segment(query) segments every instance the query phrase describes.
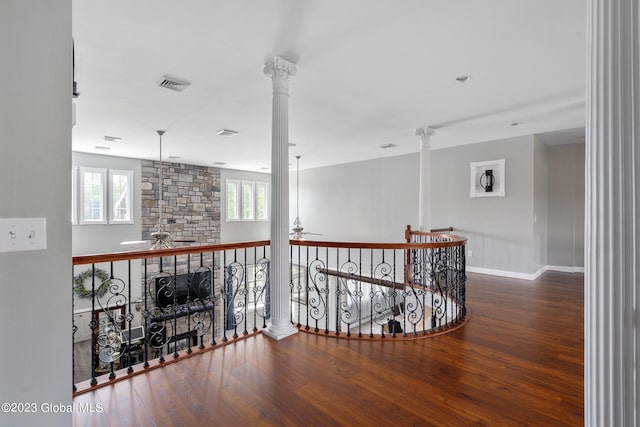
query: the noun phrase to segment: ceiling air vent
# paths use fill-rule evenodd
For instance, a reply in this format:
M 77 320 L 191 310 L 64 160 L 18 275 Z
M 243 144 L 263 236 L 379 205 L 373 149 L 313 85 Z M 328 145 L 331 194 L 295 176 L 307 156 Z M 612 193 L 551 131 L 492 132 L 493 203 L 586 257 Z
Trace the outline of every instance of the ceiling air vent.
M 385 144 L 378 146 L 383 149 L 387 149 L 397 147 L 397 145 L 392 143 L 387 143 L 389 144 Z
M 230 137 L 238 134 L 238 132 L 233 130 L 227 129 L 221 129 L 215 133 L 219 136 L 223 136 Z
M 184 91 L 191 83 L 186 81 L 171 77 L 164 75 L 158 82 L 158 86 L 168 89 L 180 92 Z

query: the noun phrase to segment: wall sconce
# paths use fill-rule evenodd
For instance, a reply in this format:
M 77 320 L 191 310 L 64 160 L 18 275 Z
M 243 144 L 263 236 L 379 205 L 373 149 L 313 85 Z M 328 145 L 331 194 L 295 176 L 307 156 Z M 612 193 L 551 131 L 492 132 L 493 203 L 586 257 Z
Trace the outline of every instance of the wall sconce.
M 486 192 L 491 192 L 493 191 L 493 187 L 495 183 L 495 176 L 493 175 L 493 171 L 492 169 L 488 169 L 481 175 L 480 180 L 480 185 L 485 191 Z
M 489 161 L 473 162 L 470 163 L 470 198 L 481 197 L 505 197 L 506 194 L 505 189 L 506 178 L 505 171 L 505 159 L 498 159 Z

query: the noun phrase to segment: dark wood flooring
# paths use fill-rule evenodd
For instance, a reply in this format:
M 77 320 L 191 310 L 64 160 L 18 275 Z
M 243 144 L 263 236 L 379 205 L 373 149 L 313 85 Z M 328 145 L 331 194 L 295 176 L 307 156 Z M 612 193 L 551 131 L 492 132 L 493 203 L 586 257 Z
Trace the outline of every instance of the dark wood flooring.
M 102 404 L 102 413 L 74 413 L 74 426 L 433 426 L 560 426 L 583 425 L 583 275 L 548 272 L 535 281 L 516 280 L 476 274 L 468 274 L 467 299 L 472 317 L 464 327 L 449 334 L 413 341 L 351 341 L 301 333 L 281 341 L 273 341 L 261 334 L 76 397 L 75 404 Z

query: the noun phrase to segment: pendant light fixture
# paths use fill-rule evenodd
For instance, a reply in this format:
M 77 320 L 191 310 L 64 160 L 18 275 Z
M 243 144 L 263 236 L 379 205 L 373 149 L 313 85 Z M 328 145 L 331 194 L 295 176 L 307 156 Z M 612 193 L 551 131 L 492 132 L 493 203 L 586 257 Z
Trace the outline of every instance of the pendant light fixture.
M 293 223 L 292 234 L 292 239 L 298 240 L 303 239 L 303 228 L 299 216 L 299 160 L 301 156 L 297 154 L 296 159 L 296 217 Z
M 157 231 L 150 234 L 152 240 L 140 240 L 124 241 L 120 244 L 126 246 L 133 250 L 150 250 L 169 249 L 174 247 L 176 243 L 182 244 L 185 243 L 195 243 L 195 239 L 172 239 L 169 233 L 164 231 L 163 214 L 163 177 L 162 138 L 165 132 L 164 130 L 156 130 L 159 137 L 159 157 L 158 180 L 158 214 Z
M 162 130 L 157 130 L 157 134 L 159 135 L 159 179 L 158 186 L 159 190 L 158 207 L 158 220 L 157 231 L 150 234 L 154 239 L 150 250 L 167 249 L 172 247 L 170 241 L 170 234 L 164 231 L 162 215 L 163 206 L 163 174 L 162 151 L 162 137 L 166 131 Z

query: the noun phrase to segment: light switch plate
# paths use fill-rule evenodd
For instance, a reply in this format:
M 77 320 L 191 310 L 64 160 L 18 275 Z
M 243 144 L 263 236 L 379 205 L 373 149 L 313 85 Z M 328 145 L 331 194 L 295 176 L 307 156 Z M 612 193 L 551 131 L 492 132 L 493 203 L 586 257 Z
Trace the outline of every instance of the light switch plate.
M 46 239 L 46 218 L 0 218 L 0 252 L 11 252 L 37 250 L 44 250 L 47 248 Z

